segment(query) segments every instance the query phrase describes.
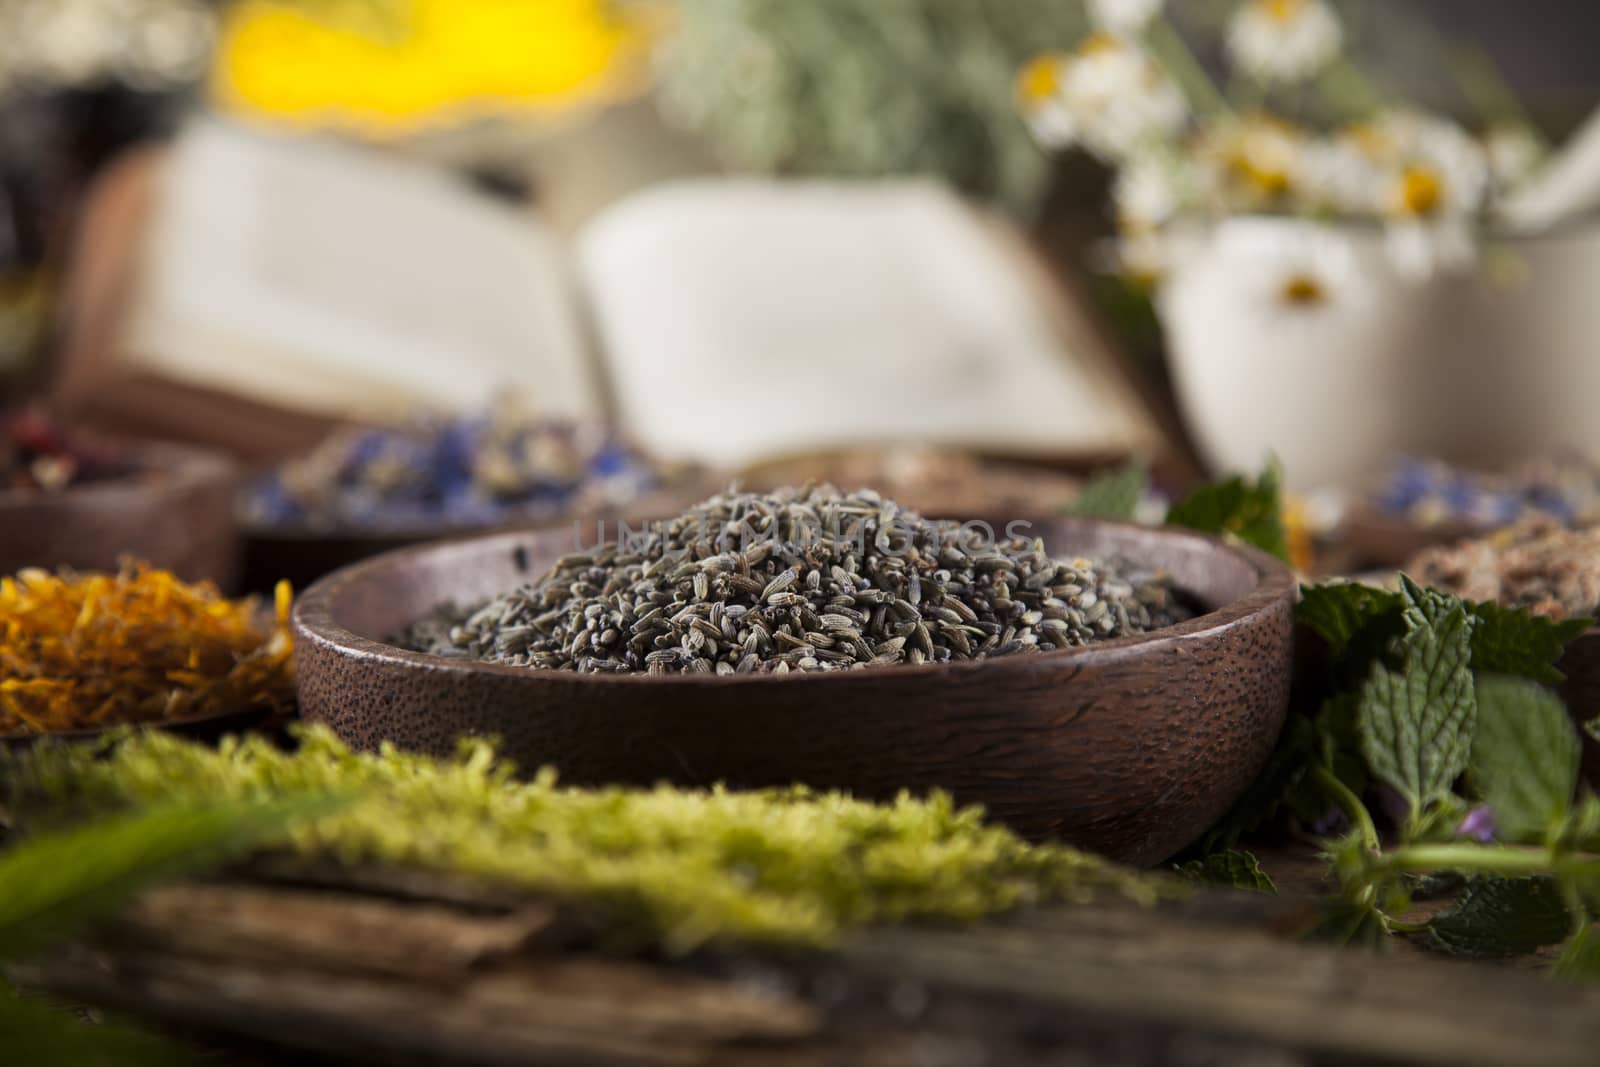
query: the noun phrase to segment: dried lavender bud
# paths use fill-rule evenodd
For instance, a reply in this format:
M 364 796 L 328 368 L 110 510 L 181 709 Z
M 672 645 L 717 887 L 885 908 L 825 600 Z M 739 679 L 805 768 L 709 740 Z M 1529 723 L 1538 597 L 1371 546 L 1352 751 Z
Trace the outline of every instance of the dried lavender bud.
M 399 640 L 417 650 L 515 665 L 589 672 L 606 671 L 780 673 L 961 660 L 1072 647 L 1168 626 L 1192 616 L 1165 576 L 1142 573 L 1122 561 L 1053 560 L 1038 540 L 984 541 L 957 522 L 927 520 L 867 491 L 847 495 L 825 486 L 767 494 L 725 494 L 631 538 L 563 559 L 543 578 L 465 613 L 450 609 L 420 622 Z

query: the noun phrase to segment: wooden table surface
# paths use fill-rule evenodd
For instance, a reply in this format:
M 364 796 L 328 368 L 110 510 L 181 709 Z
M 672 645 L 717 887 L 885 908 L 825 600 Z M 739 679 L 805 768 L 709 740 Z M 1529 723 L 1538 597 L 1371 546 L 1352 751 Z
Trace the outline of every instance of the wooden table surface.
M 1278 897 L 1216 890 L 1152 910 L 1112 901 L 1022 913 L 970 928 L 889 928 L 863 932 L 833 953 L 711 953 L 679 961 L 601 954 L 581 920 L 545 905 L 435 878 L 280 865 L 154 892 L 96 935 L 17 975 L 24 980 L 91 1003 L 173 1023 L 248 1063 L 303 1062 L 301 1055 L 368 1062 L 497 1064 L 1010 1065 L 1574 1064 L 1600 1063 L 1600 991 L 1569 986 L 1526 968 L 1431 959 L 1400 943 L 1384 955 L 1303 943 L 1284 934 L 1307 920 L 1319 867 L 1304 856 L 1273 856 L 1267 864 L 1281 882 Z

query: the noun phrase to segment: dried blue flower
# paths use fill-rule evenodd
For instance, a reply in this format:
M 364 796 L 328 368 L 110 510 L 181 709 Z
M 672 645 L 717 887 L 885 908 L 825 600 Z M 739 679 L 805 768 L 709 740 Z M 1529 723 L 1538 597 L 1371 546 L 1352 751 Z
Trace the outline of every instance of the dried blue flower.
M 257 524 L 376 529 L 439 523 L 460 526 L 489 526 L 534 516 L 551 516 L 590 506 L 622 506 L 661 486 L 660 469 L 601 427 L 572 421 L 535 418 L 508 408 L 487 415 L 456 419 L 420 417 L 401 425 L 339 433 L 310 453 L 266 474 L 247 490 L 241 506 L 247 520 Z

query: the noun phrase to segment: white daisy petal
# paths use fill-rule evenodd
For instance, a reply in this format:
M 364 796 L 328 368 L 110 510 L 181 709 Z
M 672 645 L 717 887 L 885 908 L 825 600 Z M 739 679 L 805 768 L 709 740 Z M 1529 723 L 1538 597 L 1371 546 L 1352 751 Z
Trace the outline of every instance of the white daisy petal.
M 1253 76 L 1264 81 L 1283 82 L 1301 81 L 1315 74 L 1335 58 L 1343 44 L 1343 32 L 1337 16 L 1325 0 L 1246 0 L 1231 19 L 1227 34 L 1227 46 L 1232 59 Z
M 1164 0 L 1089 0 L 1089 14 L 1095 26 L 1108 33 L 1123 35 L 1132 35 L 1141 32 L 1161 10 Z

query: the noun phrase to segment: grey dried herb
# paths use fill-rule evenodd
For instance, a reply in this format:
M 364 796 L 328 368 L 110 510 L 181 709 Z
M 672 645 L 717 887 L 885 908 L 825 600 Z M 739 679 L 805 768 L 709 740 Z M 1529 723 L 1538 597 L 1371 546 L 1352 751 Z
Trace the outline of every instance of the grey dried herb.
M 418 624 L 400 640 L 418 650 L 536 668 L 585 672 L 718 673 L 821 671 L 968 660 L 1076 646 L 1171 625 L 1192 614 L 1165 577 L 1119 562 L 1052 559 L 1039 539 L 1008 537 L 974 525 L 924 519 L 869 490 L 845 495 L 829 486 L 767 494 L 722 494 L 681 516 L 562 559 L 543 578 L 466 613 L 447 610 Z

